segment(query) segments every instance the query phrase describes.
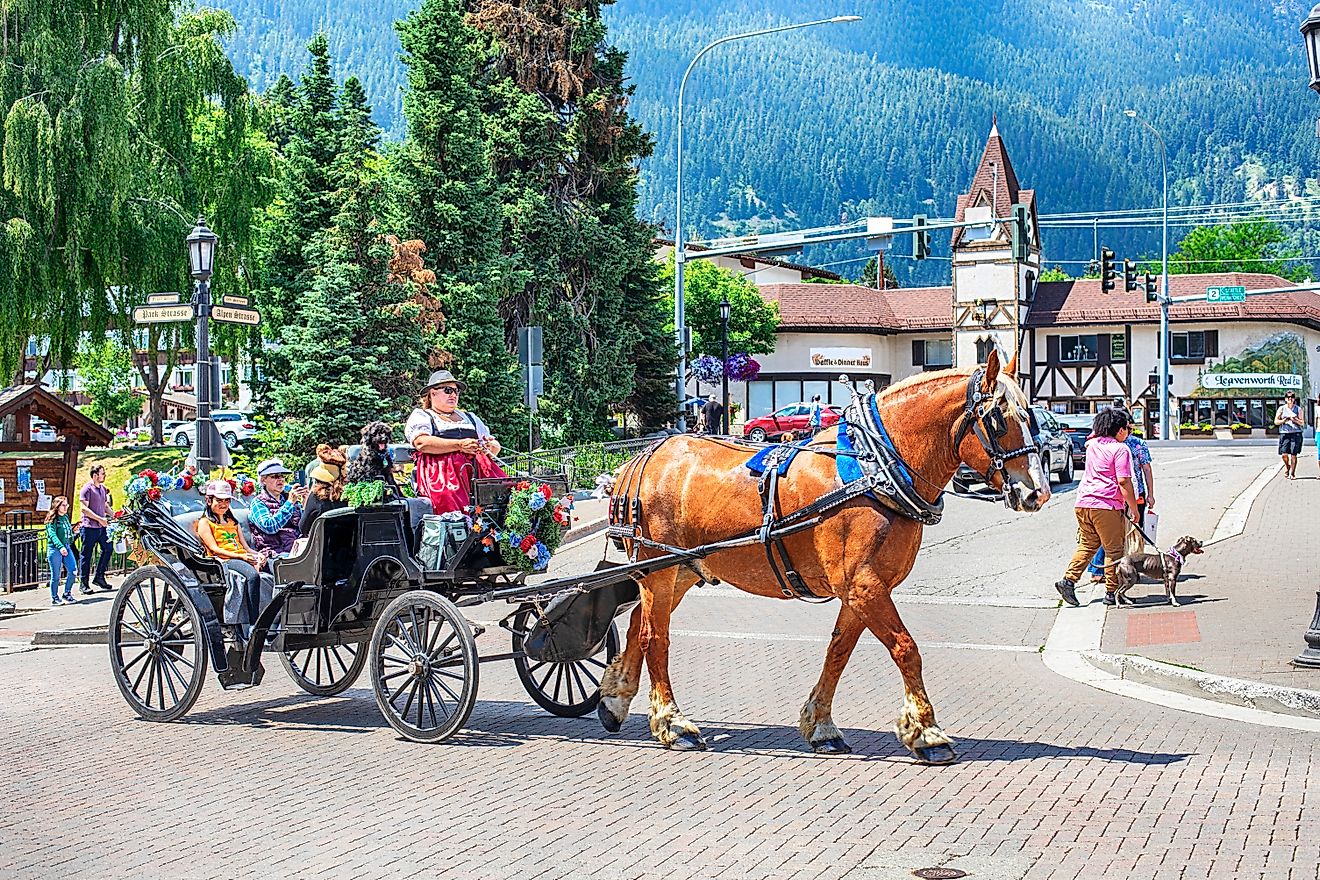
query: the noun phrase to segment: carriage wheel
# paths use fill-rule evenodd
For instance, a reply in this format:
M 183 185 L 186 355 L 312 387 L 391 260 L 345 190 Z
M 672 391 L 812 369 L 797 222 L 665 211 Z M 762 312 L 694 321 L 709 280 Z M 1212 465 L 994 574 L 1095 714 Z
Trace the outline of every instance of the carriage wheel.
M 514 663 L 517 674 L 533 701 L 549 712 L 560 717 L 581 717 L 595 711 L 600 699 L 600 681 L 605 669 L 618 653 L 619 639 L 617 628 L 612 621 L 602 651 L 585 660 L 566 662 L 537 661 L 522 655 L 524 639 L 535 623 L 535 610 L 529 607 L 518 611 L 512 621 Z
M 334 696 L 349 688 L 358 678 L 368 659 L 368 652 L 364 643 L 322 646 L 299 650 L 281 652 L 280 661 L 293 681 L 305 692 L 319 696 Z
M 146 566 L 133 572 L 121 586 L 111 608 L 108 637 L 111 667 L 121 693 L 138 716 L 151 721 L 167 722 L 179 718 L 192 707 L 200 693 L 207 669 L 206 638 L 201 616 L 190 595 L 172 576 L 159 566 Z
M 372 687 L 381 712 L 393 729 L 414 741 L 437 742 L 447 738 L 464 726 L 476 701 L 479 663 L 475 642 L 466 620 L 450 601 L 434 593 L 414 589 L 389 603 L 376 625 L 370 645 Z

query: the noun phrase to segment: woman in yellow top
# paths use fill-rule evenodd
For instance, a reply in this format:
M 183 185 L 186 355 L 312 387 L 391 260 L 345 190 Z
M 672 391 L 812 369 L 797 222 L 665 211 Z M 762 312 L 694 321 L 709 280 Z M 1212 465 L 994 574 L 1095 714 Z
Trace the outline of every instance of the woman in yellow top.
M 233 496 L 233 489 L 226 480 L 213 480 L 202 490 L 206 501 L 205 514 L 196 521 L 195 529 L 209 556 L 221 561 L 226 580 L 226 592 L 224 604 L 224 623 L 249 626 L 273 596 L 274 577 L 264 572 L 269 557 L 249 547 L 230 508 Z

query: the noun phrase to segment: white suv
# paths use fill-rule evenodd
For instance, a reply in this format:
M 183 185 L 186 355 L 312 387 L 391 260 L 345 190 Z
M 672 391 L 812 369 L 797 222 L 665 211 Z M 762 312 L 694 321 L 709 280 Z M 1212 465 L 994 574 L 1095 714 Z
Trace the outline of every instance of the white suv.
M 213 410 L 212 419 L 226 446 L 231 449 L 255 437 L 257 426 L 251 413 L 233 410 Z M 184 422 L 173 434 L 173 442 L 177 447 L 191 448 L 195 440 L 195 421 Z

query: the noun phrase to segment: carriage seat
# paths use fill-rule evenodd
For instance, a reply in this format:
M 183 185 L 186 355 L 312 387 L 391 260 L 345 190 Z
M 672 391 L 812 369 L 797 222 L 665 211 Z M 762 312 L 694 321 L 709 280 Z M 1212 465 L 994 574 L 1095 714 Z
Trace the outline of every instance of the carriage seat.
M 249 510 L 245 508 L 232 507 L 231 511 L 238 522 L 243 537 L 249 547 L 253 546 L 252 541 L 252 536 L 248 520 Z M 198 510 L 175 515 L 173 519 L 191 533 L 195 533 L 195 524 L 202 515 L 202 511 Z

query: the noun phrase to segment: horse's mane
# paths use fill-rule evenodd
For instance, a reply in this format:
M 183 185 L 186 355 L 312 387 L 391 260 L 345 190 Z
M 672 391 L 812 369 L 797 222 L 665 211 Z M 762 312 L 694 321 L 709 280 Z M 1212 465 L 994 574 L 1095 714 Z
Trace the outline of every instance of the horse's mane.
M 976 368 L 953 368 L 937 371 L 919 373 L 891 385 L 876 394 L 878 400 L 890 401 L 891 398 L 899 398 L 891 402 L 900 403 L 923 390 L 925 384 L 953 377 L 969 379 Z M 1001 371 L 996 380 L 995 402 L 1005 401 L 1012 416 L 1026 420 L 1030 402 L 1015 381 L 1006 381 Z

